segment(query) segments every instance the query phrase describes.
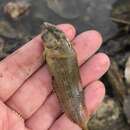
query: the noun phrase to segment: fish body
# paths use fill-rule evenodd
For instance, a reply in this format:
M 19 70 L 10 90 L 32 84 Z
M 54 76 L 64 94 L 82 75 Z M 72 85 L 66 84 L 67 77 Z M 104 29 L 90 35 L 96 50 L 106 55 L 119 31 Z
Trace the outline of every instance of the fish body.
M 86 116 L 85 105 L 83 99 L 84 99 L 83 92 L 81 84 L 80 79 L 79 69 L 77 60 L 76 53 L 71 44 L 65 36 L 63 32 L 59 30 L 53 25 L 48 23 L 44 23 L 43 26 L 42 39 L 44 40 L 45 48 L 44 53 L 44 57 L 48 66 L 48 68 L 52 76 L 54 91 L 55 91 L 61 106 L 66 114 L 70 119 L 81 127 L 82 127 L 83 130 L 87 130 L 87 124 L 88 120 Z

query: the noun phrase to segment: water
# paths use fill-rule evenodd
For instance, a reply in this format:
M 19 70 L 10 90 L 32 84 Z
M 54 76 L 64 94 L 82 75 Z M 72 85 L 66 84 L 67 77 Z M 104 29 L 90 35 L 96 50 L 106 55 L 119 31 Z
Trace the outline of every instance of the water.
M 116 24 L 112 22 L 111 17 L 110 19 L 112 7 L 113 5 L 117 0 L 81 0 L 70 0 L 72 1 L 64 0 L 35 0 L 37 1 L 31 0 L 0 0 L 0 38 L 1 36 L 7 43 L 5 48 L 9 48 L 7 54 L 12 52 L 19 47 L 25 43 L 33 37 L 41 32 L 41 28 L 40 25 L 45 21 L 50 22 L 55 24 L 66 23 L 70 23 L 74 25 L 77 31 L 77 33 L 80 33 L 84 31 L 94 29 L 98 31 L 102 34 L 104 42 L 105 41 L 111 38 L 117 34 L 118 30 L 118 28 Z M 30 5 L 30 8 L 21 16 L 16 19 L 14 19 L 10 18 L 8 14 L 6 14 L 4 9 L 8 2 L 23 2 L 23 1 Z M 3 26 L 1 23 L 3 23 L 8 24 L 7 26 Z M 13 48 L 13 50 L 11 47 L 12 44 Z M 1 60 L 1 55 L 0 58 Z

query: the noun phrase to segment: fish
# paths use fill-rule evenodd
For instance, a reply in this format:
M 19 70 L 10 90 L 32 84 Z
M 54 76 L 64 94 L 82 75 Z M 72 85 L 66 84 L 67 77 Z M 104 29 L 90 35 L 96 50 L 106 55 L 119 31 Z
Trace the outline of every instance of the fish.
M 86 107 L 84 102 L 84 98 L 83 87 L 82 87 L 78 64 L 76 51 L 74 49 L 71 43 L 62 31 L 58 29 L 55 25 L 46 22 L 42 24 L 42 29 L 41 38 L 43 39 L 44 45 L 43 59 L 44 59 L 48 67 L 50 73 L 52 77 L 52 83 L 54 91 L 55 92 L 61 107 L 69 119 L 78 125 L 83 129 L 81 130 L 88 130 L 87 126 L 88 120 Z

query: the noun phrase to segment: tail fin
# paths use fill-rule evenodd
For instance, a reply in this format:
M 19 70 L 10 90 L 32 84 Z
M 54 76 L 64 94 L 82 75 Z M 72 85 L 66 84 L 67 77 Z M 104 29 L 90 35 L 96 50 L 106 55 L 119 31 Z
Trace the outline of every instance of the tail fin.
M 88 130 L 88 129 L 87 125 L 86 127 L 81 130 Z
M 88 127 L 88 120 L 84 121 L 84 124 L 82 126 L 82 130 L 89 130 Z

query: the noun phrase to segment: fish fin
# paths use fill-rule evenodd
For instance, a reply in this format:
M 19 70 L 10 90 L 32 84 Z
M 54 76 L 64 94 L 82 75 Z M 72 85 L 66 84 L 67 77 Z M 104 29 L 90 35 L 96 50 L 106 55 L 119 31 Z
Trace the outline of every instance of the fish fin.
M 87 123 L 88 125 L 88 121 L 87 119 L 84 123 L 83 127 L 82 125 L 82 130 L 89 130 L 88 127 Z
M 44 51 L 43 54 L 43 63 L 46 63 L 46 51 Z
M 55 82 L 54 76 L 52 76 L 52 80 L 53 92 L 56 93 L 55 88 L 57 85 L 56 84 L 56 80 Z
M 83 130 L 88 130 L 87 126 L 86 128 L 81 129 Z

